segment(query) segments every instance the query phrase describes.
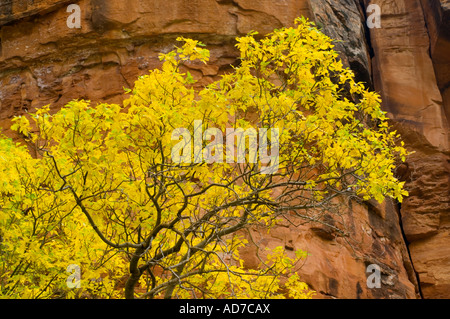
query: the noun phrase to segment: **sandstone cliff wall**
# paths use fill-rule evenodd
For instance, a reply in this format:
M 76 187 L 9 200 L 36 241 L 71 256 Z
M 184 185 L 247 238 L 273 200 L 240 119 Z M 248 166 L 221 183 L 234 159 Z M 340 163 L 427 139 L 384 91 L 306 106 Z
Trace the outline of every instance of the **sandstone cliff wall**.
M 449 26 L 450 1 L 426 1 L 412 0 L 396 1 L 382 0 L 370 2 L 380 4 L 382 15 L 382 29 L 370 29 L 370 42 L 373 49 L 372 67 L 375 89 L 381 92 L 383 100 L 383 107 L 387 111 L 405 140 L 409 149 L 415 151 L 402 169 L 402 178 L 407 181 L 406 187 L 411 193 L 401 207 L 402 224 L 414 266 L 419 278 L 422 295 L 426 298 L 450 298 L 450 237 L 449 226 L 450 210 L 449 203 L 450 197 L 449 180 L 450 176 L 449 157 L 449 102 L 448 89 L 450 78 L 449 65 L 450 61 Z
M 340 215 L 327 217 L 331 223 L 345 222 L 348 237 L 343 237 L 319 225 L 283 225 L 274 230 L 270 236 L 263 236 L 255 229 L 253 236 L 264 245 L 307 250 L 310 255 L 300 271 L 303 277 L 318 293 L 318 298 L 450 298 L 450 279 L 449 144 L 448 139 L 450 91 L 450 46 L 449 41 L 450 5 L 448 0 L 386 0 L 370 1 L 381 6 L 381 29 L 369 29 L 365 25 L 367 0 L 197 0 L 193 1 L 93 0 L 66 1 L 48 0 L 0 0 L 0 125 L 9 136 L 16 137 L 9 130 L 11 117 L 49 103 L 55 110 L 74 98 L 116 103 L 122 100 L 124 87 L 131 87 L 136 77 L 159 65 L 158 53 L 171 50 L 178 35 L 192 36 L 203 41 L 211 51 L 211 64 L 190 70 L 200 85 L 211 82 L 236 62 L 235 37 L 254 29 L 264 33 L 278 27 L 291 25 L 296 17 L 303 15 L 315 20 L 327 34 L 341 41 L 336 45 L 344 62 L 356 72 L 357 77 L 382 94 L 384 107 L 403 136 L 409 149 L 416 151 L 398 171 L 399 177 L 406 180 L 411 196 L 400 206 L 388 200 L 382 206 L 368 203 L 345 203 Z M 366 283 L 366 266 L 375 263 L 382 267 L 382 289 L 368 289 Z M 67 24 L 67 4 L 76 3 L 81 7 L 81 29 L 68 29 Z M 256 252 L 249 248 L 245 252 L 248 267 L 256 266 Z

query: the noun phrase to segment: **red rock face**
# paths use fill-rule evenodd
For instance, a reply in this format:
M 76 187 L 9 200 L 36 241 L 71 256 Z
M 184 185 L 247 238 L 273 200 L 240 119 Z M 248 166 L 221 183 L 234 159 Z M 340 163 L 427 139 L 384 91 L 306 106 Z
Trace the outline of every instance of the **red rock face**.
M 446 0 L 436 1 L 422 0 L 422 5 L 424 10 L 425 20 L 427 24 L 430 37 L 430 49 L 438 86 L 442 94 L 445 114 L 447 118 L 447 123 L 449 122 L 450 116 L 450 32 L 450 1 Z
M 449 160 L 449 119 L 450 47 L 449 43 L 450 1 L 421 1 L 417 0 L 393 1 L 383 1 L 370 1 L 380 5 L 382 14 L 382 28 L 371 30 L 371 43 L 374 52 L 373 63 L 375 88 L 382 93 L 384 107 L 395 122 L 409 149 L 416 152 L 409 157 L 403 177 L 407 182 L 406 186 L 410 194 L 401 207 L 401 212 L 404 230 L 415 269 L 418 274 L 422 293 L 424 298 L 450 298 L 450 208 L 449 204 L 450 196 L 449 181 L 450 175 Z
M 437 83 L 432 60 L 429 53 L 430 47 L 430 42 L 420 1 L 374 1 L 370 3 L 379 3 L 382 14 L 382 26 L 379 30 L 375 28 L 371 30 L 371 43 L 374 49 L 373 65 L 376 88 L 381 93 L 386 111 L 396 121 L 405 123 L 425 136 L 430 143 L 441 149 L 448 149 L 448 125 L 442 104 L 442 96 Z
M 74 98 L 84 98 L 94 101 L 121 102 L 124 87 L 131 87 L 138 76 L 159 65 L 158 53 L 172 49 L 179 35 L 193 36 L 208 44 L 212 55 L 211 66 L 191 71 L 201 85 L 210 82 L 219 73 L 227 69 L 236 59 L 237 54 L 234 47 L 234 37 L 255 30 L 264 33 L 285 25 L 291 25 L 297 16 L 309 16 L 308 1 L 280 1 L 274 6 L 271 1 L 214 1 L 210 0 L 186 1 L 138 1 L 84 0 L 76 1 L 81 9 L 81 29 L 69 29 L 67 25 L 67 1 L 34 1 L 34 5 L 21 5 L 24 1 L 14 0 L 0 6 L 0 111 L 1 125 L 7 130 L 10 122 L 4 120 L 21 113 L 50 103 L 55 110 Z
M 73 1 L 69 0 L 43 0 L 25 1 L 5 0 L 0 3 L 0 25 L 1 25 L 37 14 L 48 12 L 64 4 L 73 3 Z
M 343 42 L 336 44 L 343 61 L 355 70 L 358 79 L 366 82 L 382 94 L 383 106 L 406 141 L 408 148 L 416 152 L 398 171 L 399 178 L 406 180 L 410 196 L 401 207 L 387 200 L 383 205 L 351 202 L 342 203 L 340 214 L 324 215 L 327 225 L 342 225 L 348 236 L 343 236 L 331 227 L 320 224 L 303 224 L 296 219 L 273 230 L 270 234 L 256 229 L 252 231 L 255 240 L 268 247 L 284 246 L 288 251 L 302 249 L 311 254 L 299 272 L 303 278 L 318 293 L 317 298 L 425 298 L 450 298 L 450 267 L 449 156 L 448 127 L 450 95 L 449 1 L 413 0 L 394 1 L 386 0 L 371 1 L 381 6 L 381 28 L 368 30 L 365 23 L 365 7 L 370 1 L 295 0 L 260 1 L 246 0 L 147 1 L 91 0 L 67 1 L 47 0 L 33 1 L 7 0 L 0 3 L 0 125 L 8 135 L 17 138 L 9 129 L 11 117 L 47 104 L 56 110 L 72 99 L 82 98 L 97 102 L 121 103 L 124 87 L 131 87 L 137 77 L 160 65 L 158 54 L 172 49 L 179 35 L 194 37 L 206 43 L 211 52 L 211 64 L 192 68 L 191 72 L 200 86 L 215 80 L 219 74 L 229 71 L 237 56 L 233 39 L 253 29 L 265 33 L 282 26 L 292 25 L 295 18 L 302 15 L 315 19 L 327 34 Z M 375 263 L 381 267 L 382 288 L 368 289 L 366 267 Z M 70 29 L 67 25 L 69 3 L 77 3 L 81 9 L 81 29 Z M 257 251 L 250 247 L 242 251 L 248 267 L 257 266 Z
M 403 238 L 399 223 L 399 219 L 396 206 L 390 201 L 386 201 L 383 205 L 375 205 L 368 203 L 340 202 L 338 210 L 332 213 L 325 213 L 319 220 L 324 223 L 311 223 L 299 218 L 289 218 L 289 222 L 284 222 L 281 226 L 273 229 L 268 236 L 266 231 L 260 229 L 252 231 L 253 241 L 264 247 L 274 248 L 280 246 L 293 251 L 300 249 L 307 251 L 309 255 L 299 271 L 303 280 L 309 284 L 317 293 L 316 298 L 349 298 L 353 299 L 390 298 L 417 298 L 415 284 L 417 284 L 415 275 Z M 379 265 L 381 272 L 381 288 L 369 288 L 367 281 L 370 274 L 367 270 L 368 265 Z M 240 253 L 245 257 L 247 267 L 257 267 L 259 262 L 258 253 L 255 247 L 250 245 Z M 343 232 L 337 231 L 336 227 Z

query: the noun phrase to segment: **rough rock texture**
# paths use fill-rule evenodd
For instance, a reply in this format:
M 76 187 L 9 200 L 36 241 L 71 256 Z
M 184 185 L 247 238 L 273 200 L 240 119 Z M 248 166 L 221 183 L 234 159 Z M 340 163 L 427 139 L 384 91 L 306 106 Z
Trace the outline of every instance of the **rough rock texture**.
M 422 295 L 426 298 L 450 298 L 450 214 L 449 119 L 450 47 L 449 43 L 450 1 L 423 1 L 415 0 L 393 1 L 370 1 L 380 5 L 382 14 L 382 29 L 372 29 L 370 33 L 374 56 L 372 60 L 373 64 L 375 89 L 381 92 L 383 100 L 383 106 L 393 120 L 410 150 L 416 152 L 408 158 L 406 166 L 402 168 L 402 178 L 407 181 L 406 187 L 411 193 L 401 207 L 403 227 L 415 269 L 419 277 Z
M 406 123 L 412 128 L 423 134 L 431 144 L 443 149 L 448 149 L 448 123 L 443 108 L 443 101 L 437 83 L 432 60 L 429 53 L 430 47 L 430 41 L 420 1 L 416 0 L 392 1 L 384 0 L 382 1 L 371 1 L 380 5 L 382 14 L 382 27 L 378 29 L 371 29 L 371 44 L 374 50 L 373 64 L 375 85 L 377 90 L 381 92 L 385 109 L 391 117 L 397 121 Z
M 68 3 L 74 2 L 70 0 L 25 0 L 21 1 L 9 0 L 3 0 L 0 4 L 0 25 L 4 24 L 37 14 L 42 14 L 49 11 L 53 10 L 58 6 Z
M 362 6 L 355 0 L 343 0 L 339 1 L 329 0 L 321 0 L 319 1 L 311 1 L 311 10 L 314 19 L 323 32 L 324 32 L 332 38 L 338 40 L 335 44 L 335 49 L 342 53 L 340 56 L 346 66 L 350 67 L 355 71 L 358 81 L 362 81 L 367 83 L 372 87 L 372 75 L 370 57 L 370 47 L 366 35 L 365 19 Z
M 399 223 L 399 218 L 396 205 L 390 201 L 386 201 L 383 205 L 369 203 L 341 202 L 338 209 L 340 213 L 326 214 L 320 220 L 326 223 L 310 223 L 298 218 L 291 218 L 281 226 L 274 229 L 267 236 L 267 230 L 261 229 L 252 231 L 252 241 L 263 247 L 273 248 L 281 246 L 288 250 L 294 251 L 299 249 L 307 251 L 309 255 L 306 260 L 301 266 L 299 272 L 303 280 L 309 284 L 317 293 L 317 298 L 350 298 L 354 299 L 379 298 L 395 299 L 400 298 L 418 298 L 415 287 L 418 282 L 406 248 Z M 366 273 L 367 267 L 372 264 L 379 265 L 381 272 L 381 288 L 368 288 L 367 281 L 370 272 Z M 250 244 L 242 253 L 246 261 L 245 265 L 249 267 L 257 267 L 259 262 L 258 253 L 263 255 L 263 248 L 259 251 Z M 347 234 L 344 236 L 337 228 Z
M 422 0 L 422 5 L 424 10 L 425 18 L 427 24 L 430 37 L 430 49 L 436 75 L 438 86 L 442 94 L 444 102 L 444 108 L 447 119 L 447 122 L 450 121 L 450 41 L 450 0 L 433 1 L 427 0 Z
M 25 111 L 32 111 L 35 107 L 51 103 L 53 109 L 57 109 L 74 98 L 85 98 L 93 101 L 120 102 L 124 87 L 131 87 L 138 76 L 159 65 L 158 53 L 172 49 L 179 34 L 193 36 L 207 43 L 212 52 L 211 65 L 191 72 L 204 85 L 237 60 L 233 41 L 235 36 L 255 30 L 265 33 L 277 27 L 292 24 L 296 17 L 309 14 L 309 6 L 307 1 L 219 1 L 210 0 L 184 1 L 144 1 L 92 0 L 70 1 L 80 4 L 82 15 L 81 29 L 68 29 L 66 22 L 69 14 L 59 0 L 35 1 L 33 6 L 22 6 L 22 12 L 18 9 L 23 0 L 15 0 L 2 7 L 0 24 L 7 22 L 0 30 L 0 127 L 9 128 L 9 117 Z
M 8 135 L 17 138 L 9 129 L 11 117 L 49 103 L 55 111 L 73 98 L 89 99 L 95 102 L 121 102 L 124 87 L 131 87 L 138 76 L 160 65 L 157 55 L 173 48 L 177 35 L 196 37 L 206 43 L 211 52 L 211 63 L 207 66 L 192 66 L 191 72 L 201 85 L 212 81 L 236 62 L 235 37 L 254 29 L 263 33 L 278 27 L 292 24 L 295 18 L 302 15 L 315 19 L 327 34 L 343 42 L 335 43 L 344 62 L 354 70 L 359 79 L 382 93 L 384 108 L 414 154 L 409 157 L 407 164 L 398 168 L 398 177 L 406 181 L 411 196 L 400 206 L 387 200 L 382 206 L 366 203 L 344 203 L 340 215 L 323 217 L 330 226 L 345 222 L 346 237 L 321 224 L 302 224 L 297 220 L 273 230 L 270 235 L 258 230 L 252 232 L 255 240 L 268 247 L 283 246 L 288 250 L 302 249 L 311 253 L 299 273 L 318 293 L 318 298 L 450 298 L 450 279 L 449 144 L 448 140 L 450 84 L 450 4 L 450 0 L 371 0 L 382 8 L 382 28 L 367 30 L 365 23 L 365 8 L 369 0 L 197 0 L 193 1 L 95 0 L 64 1 L 50 0 L 2 0 L 0 6 L 0 125 Z M 69 15 L 66 11 L 68 3 L 79 3 L 82 14 L 81 29 L 69 29 L 65 23 Z M 377 263 L 382 269 L 382 289 L 368 289 L 366 266 Z M 245 252 L 247 267 L 254 267 L 257 263 L 257 250 L 248 247 Z

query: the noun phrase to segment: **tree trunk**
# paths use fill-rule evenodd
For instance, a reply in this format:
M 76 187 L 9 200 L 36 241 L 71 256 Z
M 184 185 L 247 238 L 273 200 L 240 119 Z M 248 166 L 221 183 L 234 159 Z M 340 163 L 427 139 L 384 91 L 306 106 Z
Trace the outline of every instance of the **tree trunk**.
M 139 280 L 142 274 L 138 266 L 139 261 L 141 257 L 141 256 L 145 250 L 144 248 L 137 248 L 134 253 L 133 256 L 130 261 L 130 266 L 129 268 L 130 272 L 130 276 L 127 281 L 125 285 L 125 298 L 128 299 L 134 299 L 134 291 L 135 287 Z
M 141 275 L 138 268 L 137 271 L 131 274 L 126 283 L 125 288 L 125 298 L 128 299 L 134 299 L 134 291 L 135 287 L 139 280 L 141 276 Z

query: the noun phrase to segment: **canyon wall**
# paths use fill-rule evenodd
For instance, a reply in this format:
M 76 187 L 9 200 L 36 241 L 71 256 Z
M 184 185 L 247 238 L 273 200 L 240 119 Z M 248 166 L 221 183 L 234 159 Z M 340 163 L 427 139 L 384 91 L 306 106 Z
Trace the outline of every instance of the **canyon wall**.
M 397 1 L 370 1 L 381 6 L 381 28 L 370 29 L 370 42 L 373 49 L 372 67 L 375 89 L 381 93 L 384 107 L 396 127 L 402 134 L 408 148 L 415 153 L 410 156 L 402 170 L 402 178 L 407 182 L 406 186 L 410 194 L 401 207 L 402 224 L 414 266 L 420 281 L 421 292 L 425 298 L 450 298 L 450 209 L 449 205 L 450 197 L 449 180 L 450 176 L 449 157 L 449 98 L 448 89 L 450 81 L 450 66 L 449 25 L 450 1 L 429 1 L 409 0 Z
M 12 116 L 25 113 L 47 104 L 56 110 L 72 99 L 81 98 L 97 102 L 121 103 L 124 87 L 130 88 L 137 77 L 160 65 L 158 54 L 172 49 L 179 35 L 193 37 L 204 42 L 211 51 L 211 63 L 205 66 L 192 67 L 191 73 L 201 86 L 217 79 L 219 75 L 230 70 L 237 59 L 234 38 L 253 30 L 266 34 L 275 28 L 292 25 L 296 17 L 305 16 L 315 20 L 325 33 L 338 40 L 336 46 L 344 63 L 355 71 L 357 79 L 382 94 L 384 108 L 392 119 L 392 124 L 402 135 L 409 150 L 415 151 L 397 171 L 399 178 L 405 181 L 410 195 L 401 206 L 389 200 L 382 205 L 365 202 L 342 202 L 340 214 L 326 217 L 328 223 L 344 223 L 348 236 L 344 237 L 323 226 L 296 222 L 281 225 L 268 236 L 255 229 L 252 236 L 263 246 L 273 247 L 282 245 L 289 251 L 304 249 L 310 254 L 299 272 L 304 280 L 316 291 L 319 298 L 450 298 L 450 279 L 449 142 L 448 138 L 450 94 L 450 0 L 380 0 L 376 1 L 356 0 L 199 0 L 192 1 L 96 0 L 63 1 L 50 0 L 2 0 L 0 4 L 0 125 L 6 135 L 17 138 L 9 129 Z M 367 29 L 366 21 L 368 14 L 365 9 L 370 2 L 381 7 L 381 28 Z M 368 289 L 366 267 L 374 263 L 381 267 L 382 288 Z M 67 5 L 77 3 L 81 9 L 81 28 L 68 29 L 66 22 L 71 12 L 67 12 Z M 244 251 L 247 267 L 255 267 L 257 262 L 255 249 L 248 248 Z

